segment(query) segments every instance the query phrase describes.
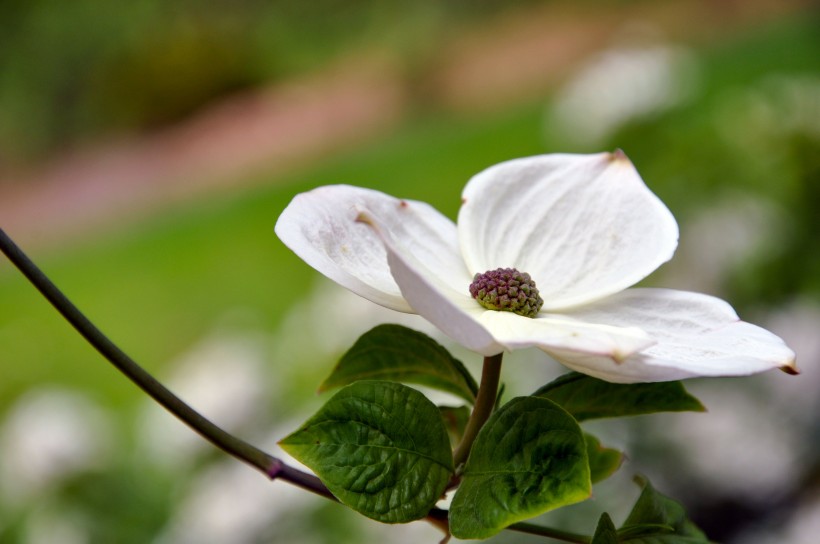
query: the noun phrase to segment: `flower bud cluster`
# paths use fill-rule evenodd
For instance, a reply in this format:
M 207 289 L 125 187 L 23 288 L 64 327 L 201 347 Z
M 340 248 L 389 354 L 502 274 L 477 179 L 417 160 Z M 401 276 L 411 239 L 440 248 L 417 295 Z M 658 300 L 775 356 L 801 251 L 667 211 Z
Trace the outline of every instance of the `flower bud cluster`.
M 535 317 L 544 303 L 535 284 L 529 274 L 520 272 L 514 268 L 500 268 L 475 275 L 469 289 L 471 296 L 484 307 L 491 310 L 508 311 L 527 317 Z

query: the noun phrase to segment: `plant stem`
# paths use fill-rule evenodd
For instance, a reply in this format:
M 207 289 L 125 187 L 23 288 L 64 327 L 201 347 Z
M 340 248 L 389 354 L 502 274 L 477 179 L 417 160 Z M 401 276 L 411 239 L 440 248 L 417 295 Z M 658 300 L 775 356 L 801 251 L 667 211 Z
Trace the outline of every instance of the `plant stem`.
M 73 327 L 104 357 L 134 383 L 161 405 L 199 434 L 218 448 L 262 472 L 272 479 L 280 479 L 322 496 L 336 500 L 319 478 L 288 466 L 279 459 L 232 435 L 217 426 L 186 404 L 135 362 L 98 329 L 48 278 L 0 228 L 0 249 L 8 258 Z
M 542 536 L 565 542 L 577 544 L 588 544 L 592 541 L 590 537 L 560 530 L 524 522 L 520 522 L 509 526 L 505 529 L 509 530 Z
M 272 479 L 280 479 L 331 500 L 337 500 L 317 477 L 289 466 L 277 458 L 230 434 L 214 424 L 181 400 L 129 357 L 96 327 L 47 277 L 0 228 L 0 249 L 8 258 L 74 328 L 105 358 L 152 398 L 208 441 L 228 454 L 257 469 Z M 462 440 L 456 451 L 456 465 L 463 463 L 467 457 L 477 434 L 492 413 L 496 400 L 501 368 L 502 354 L 485 358 L 481 381 L 475 405 Z M 527 523 L 516 523 L 505 529 L 542 536 L 577 544 L 589 544 L 589 537 Z M 426 518 L 442 529 L 446 529 L 449 511 L 433 507 Z
M 466 462 L 475 439 L 478 433 L 492 413 L 497 398 L 503 352 L 496 355 L 485 357 L 480 384 L 473 411 L 467 424 L 461 441 L 454 453 L 454 463 L 456 467 Z

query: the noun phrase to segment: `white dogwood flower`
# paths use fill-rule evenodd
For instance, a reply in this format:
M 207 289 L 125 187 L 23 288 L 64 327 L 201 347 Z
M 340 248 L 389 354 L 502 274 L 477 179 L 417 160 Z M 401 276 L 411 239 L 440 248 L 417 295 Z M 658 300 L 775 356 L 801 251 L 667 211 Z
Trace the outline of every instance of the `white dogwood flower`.
M 374 190 L 342 185 L 322 187 L 296 196 L 278 219 L 275 230 L 282 241 L 309 265 L 353 292 L 383 306 L 403 312 L 418 313 L 466 348 L 487 356 L 535 345 L 569 368 L 613 382 L 667 381 L 696 376 L 745 375 L 780 367 L 794 372 L 794 353 L 774 334 L 741 320 L 726 302 L 706 295 L 666 289 L 629 288 L 671 258 L 677 245 L 678 227 L 667 207 L 648 189 L 627 157 L 619 151 L 589 155 L 553 154 L 513 160 L 493 166 L 473 177 L 464 189 L 457 225 L 426 203 L 398 199 Z

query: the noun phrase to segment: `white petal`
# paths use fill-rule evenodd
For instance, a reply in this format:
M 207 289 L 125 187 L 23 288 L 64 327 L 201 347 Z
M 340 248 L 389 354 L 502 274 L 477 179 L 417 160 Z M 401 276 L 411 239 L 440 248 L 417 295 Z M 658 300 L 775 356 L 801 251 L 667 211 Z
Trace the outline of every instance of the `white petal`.
M 643 331 L 634 327 L 618 327 L 592 324 L 558 315 L 540 314 L 535 318 L 524 317 L 511 312 L 501 311 L 486 311 L 481 316 L 480 321 L 490 332 L 496 340 L 510 350 L 533 346 L 539 347 L 545 350 L 556 349 L 596 355 L 608 358 L 612 361 L 620 361 L 636 352 L 654 344 L 654 340 Z
M 672 257 L 677 244 L 678 228 L 673 216 L 660 200 L 648 189 L 631 163 L 622 152 L 588 155 L 555 154 L 520 159 L 498 164 L 473 177 L 463 191 L 463 201 L 458 220 L 459 239 L 463 256 L 472 274 L 502 267 L 513 267 L 532 276 L 544 300 L 543 310 L 561 309 L 589 302 L 620 291 L 636 283 Z
M 666 381 L 698 376 L 733 376 L 753 374 L 779 367 L 794 371 L 795 355 L 779 337 L 757 326 L 741 321 L 728 303 L 716 298 L 696 293 L 663 289 L 631 289 L 593 304 L 567 312 L 569 316 L 588 321 L 619 326 L 634 325 L 649 333 L 658 343 L 616 364 L 599 357 L 579 357 L 569 352 L 556 352 L 555 357 L 571 368 L 606 380 L 618 382 Z
M 479 321 L 481 314 L 488 311 L 479 305 L 469 294 L 468 287 L 471 279 L 467 276 L 457 285 L 431 270 L 426 261 L 417 259 L 415 255 L 405 249 L 377 219 L 366 214 L 361 215 L 361 220 L 370 225 L 374 232 L 381 238 L 387 253 L 387 258 L 392 274 L 400 288 L 403 295 L 414 311 L 432 323 L 442 331 L 466 348 L 486 356 L 494 355 L 503 351 L 504 347 L 499 344 Z
M 451 221 L 426 203 L 401 200 L 377 191 L 344 185 L 322 187 L 297 195 L 282 213 L 277 221 L 275 232 L 284 243 L 313 268 L 357 294 L 388 308 L 411 313 L 411 307 L 403 297 L 388 267 L 384 246 L 371 229 L 355 220 L 364 211 L 377 219 L 380 225 L 409 252 L 447 280 L 469 284 L 469 278 L 458 249 L 456 227 Z

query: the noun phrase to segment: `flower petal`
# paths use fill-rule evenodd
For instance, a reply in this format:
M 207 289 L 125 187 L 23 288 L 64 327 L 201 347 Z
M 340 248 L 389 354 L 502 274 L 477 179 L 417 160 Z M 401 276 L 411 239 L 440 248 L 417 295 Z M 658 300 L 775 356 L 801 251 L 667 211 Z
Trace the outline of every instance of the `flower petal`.
M 284 243 L 308 264 L 326 276 L 359 295 L 388 308 L 405 312 L 413 312 L 412 308 L 403 297 L 388 267 L 384 246 L 371 229 L 355 220 L 361 212 L 366 212 L 375 219 L 417 259 L 425 263 L 445 280 L 454 283 L 469 283 L 470 279 L 459 253 L 456 228 L 452 221 L 427 204 L 421 202 L 401 200 L 377 191 L 344 185 L 322 187 L 297 195 L 281 214 L 275 226 L 275 232 Z
M 654 343 L 653 339 L 638 328 L 591 324 L 562 316 L 543 314 L 534 319 L 508 312 L 488 310 L 479 305 L 467 292 L 466 285 L 462 288 L 454 288 L 442 281 L 441 277 L 429 269 L 424 262 L 417 259 L 403 248 L 377 220 L 364 213 L 360 220 L 369 224 L 384 242 L 391 271 L 404 296 L 417 313 L 435 325 L 449 336 L 467 348 L 487 356 L 510 350 L 533 346 L 581 352 L 620 360 Z
M 503 351 L 504 347 L 498 343 L 479 321 L 482 314 L 488 311 L 479 305 L 468 293 L 469 277 L 460 285 L 453 285 L 429 267 L 427 262 L 417 258 L 393 237 L 391 232 L 382 225 L 377 218 L 363 212 L 359 220 L 368 224 L 381 239 L 387 252 L 387 262 L 404 298 L 408 301 L 414 311 L 429 321 L 454 340 L 468 349 L 486 356 L 494 355 Z
M 664 289 L 630 289 L 599 302 L 567 312 L 569 316 L 591 322 L 619 326 L 634 325 L 649 333 L 658 343 L 616 364 L 599 356 L 579 356 L 575 353 L 556 351 L 550 353 L 568 367 L 605 380 L 622 383 L 675 380 L 698 376 L 735 376 L 752 374 L 780 367 L 788 371 L 795 371 L 795 355 L 779 337 L 760 327 L 741 321 L 728 303 L 717 298 L 696 293 Z
M 556 349 L 593 355 L 609 358 L 611 362 L 620 361 L 633 354 L 652 345 L 656 342 L 643 331 L 634 327 L 619 327 L 593 324 L 562 316 L 541 313 L 534 319 L 503 311 L 485 311 L 479 320 L 500 344 L 510 350 L 534 346 L 547 350 Z
M 648 189 L 631 163 L 621 151 L 591 155 L 553 154 L 514 160 L 496 165 L 473 177 L 463 191 L 463 201 L 458 220 L 458 232 L 462 254 L 472 274 L 502 267 L 514 267 L 533 276 L 544 302 L 543 310 L 561 309 L 593 301 L 630 287 L 670 259 L 677 245 L 678 229 L 674 218 L 662 202 Z

